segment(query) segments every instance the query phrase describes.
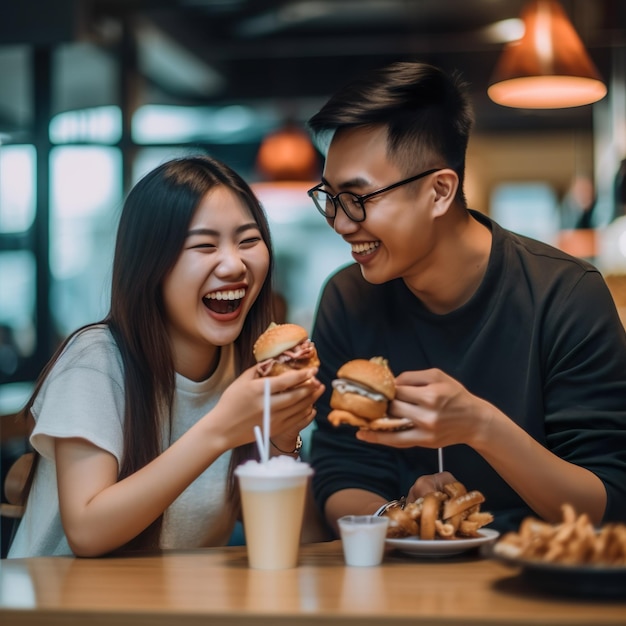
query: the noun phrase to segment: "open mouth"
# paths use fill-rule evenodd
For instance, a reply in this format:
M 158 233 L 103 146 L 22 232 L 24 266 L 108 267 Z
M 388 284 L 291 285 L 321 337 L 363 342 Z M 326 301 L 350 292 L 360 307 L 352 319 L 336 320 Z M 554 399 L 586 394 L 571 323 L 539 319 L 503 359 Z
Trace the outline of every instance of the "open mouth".
M 234 290 L 228 290 L 212 292 L 203 297 L 203 302 L 208 309 L 217 314 L 227 314 L 235 312 L 240 307 L 245 294 L 245 289 L 238 289 Z
M 354 254 L 361 255 L 366 255 L 370 254 L 380 246 L 380 242 L 368 242 L 364 243 L 355 243 L 351 245 L 352 251 Z

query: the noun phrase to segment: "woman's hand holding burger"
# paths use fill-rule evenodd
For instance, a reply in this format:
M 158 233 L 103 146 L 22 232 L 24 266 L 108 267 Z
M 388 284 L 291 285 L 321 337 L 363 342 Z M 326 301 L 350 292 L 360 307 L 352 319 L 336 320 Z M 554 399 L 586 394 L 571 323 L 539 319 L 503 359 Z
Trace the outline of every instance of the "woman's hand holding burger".
M 270 415 L 271 419 L 270 436 L 273 442 L 283 450 L 290 451 L 294 449 L 298 434 L 311 423 L 315 416 L 313 405 L 323 392 L 324 388 L 315 377 L 316 368 L 287 371 L 271 380 Z M 252 366 L 246 370 L 230 385 L 226 388 L 216 406 L 207 416 L 211 420 L 208 424 L 212 437 L 224 437 L 222 446 L 225 451 L 255 441 L 254 427 L 262 425 L 264 405 L 264 379 L 257 376 L 256 367 Z M 215 429 L 210 425 L 215 424 Z
M 314 343 L 309 339 L 307 331 L 299 325 L 290 323 L 280 324 L 273 323 L 259 336 L 252 349 L 257 362 L 256 375 L 261 378 L 270 377 L 277 380 L 284 380 L 286 375 L 295 372 L 308 372 L 308 377 L 286 389 L 290 391 L 302 388 L 308 391 L 305 398 L 310 400 L 306 417 L 306 422 L 294 423 L 293 427 L 280 431 L 274 427 L 274 419 L 272 415 L 272 424 L 271 441 L 274 448 L 280 453 L 296 453 L 301 445 L 300 432 L 314 419 L 316 412 L 313 405 L 323 392 L 324 388 L 315 377 L 320 363 Z M 270 392 L 275 393 L 276 384 L 273 379 Z

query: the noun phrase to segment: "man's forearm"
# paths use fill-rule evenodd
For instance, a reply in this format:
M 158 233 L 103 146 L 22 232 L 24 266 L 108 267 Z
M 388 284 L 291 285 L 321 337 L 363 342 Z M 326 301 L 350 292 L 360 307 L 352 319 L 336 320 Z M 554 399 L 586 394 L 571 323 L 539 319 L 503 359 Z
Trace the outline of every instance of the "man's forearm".
M 331 495 L 326 502 L 325 509 L 325 518 L 337 537 L 338 531 L 337 520 L 344 515 L 372 515 L 386 502 L 384 498 L 375 493 L 360 489 L 344 489 Z
M 591 471 L 563 460 L 537 442 L 514 422 L 501 413 L 490 422 L 489 437 L 475 448 L 498 473 L 539 516 L 550 522 L 559 522 L 562 517 L 561 504 L 568 501 L 579 513 L 587 513 L 594 524 L 600 524 L 606 507 L 606 492 L 602 481 Z

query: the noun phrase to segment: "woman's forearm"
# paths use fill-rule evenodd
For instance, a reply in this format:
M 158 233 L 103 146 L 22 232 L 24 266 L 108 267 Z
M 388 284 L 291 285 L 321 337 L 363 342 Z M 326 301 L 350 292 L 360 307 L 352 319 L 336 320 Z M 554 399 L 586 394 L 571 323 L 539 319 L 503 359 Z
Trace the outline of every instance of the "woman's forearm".
M 111 455 L 83 440 L 57 440 L 56 452 L 60 507 L 65 533 L 73 552 L 80 556 L 99 556 L 119 548 L 135 537 L 161 515 L 184 490 L 193 481 L 226 450 L 219 439 L 211 436 L 204 424 L 199 423 L 150 463 L 117 483 L 117 462 Z

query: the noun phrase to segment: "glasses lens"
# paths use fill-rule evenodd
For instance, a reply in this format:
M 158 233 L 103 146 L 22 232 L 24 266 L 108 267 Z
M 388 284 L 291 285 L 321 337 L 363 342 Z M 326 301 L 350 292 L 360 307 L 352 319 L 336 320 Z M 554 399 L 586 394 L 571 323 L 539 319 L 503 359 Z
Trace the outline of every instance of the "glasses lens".
M 357 222 L 363 221 L 365 217 L 364 207 L 360 199 L 355 195 L 349 192 L 342 192 L 338 195 L 338 199 L 349 218 L 354 221 Z
M 321 214 L 328 218 L 335 218 L 335 207 L 331 195 L 322 190 L 315 190 L 311 192 L 311 196 L 317 208 Z

